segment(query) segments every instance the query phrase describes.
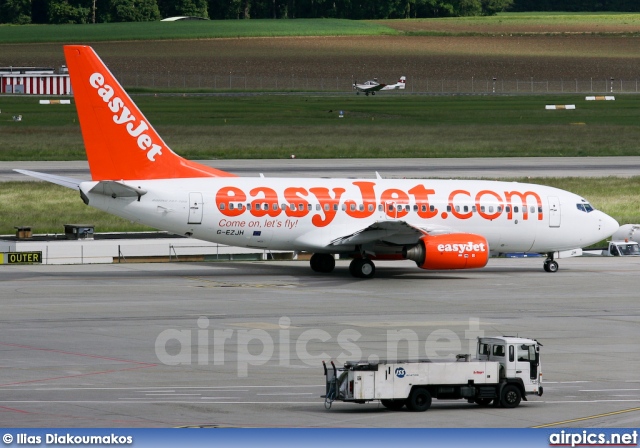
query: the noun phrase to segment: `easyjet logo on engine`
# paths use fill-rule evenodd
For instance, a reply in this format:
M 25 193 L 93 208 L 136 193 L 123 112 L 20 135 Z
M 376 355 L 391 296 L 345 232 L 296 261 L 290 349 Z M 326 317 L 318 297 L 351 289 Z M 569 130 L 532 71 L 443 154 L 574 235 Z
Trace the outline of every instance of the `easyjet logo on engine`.
M 150 129 L 148 123 L 141 119 L 139 121 L 131 112 L 124 102 L 122 98 L 116 96 L 113 87 L 105 83 L 104 75 L 96 72 L 90 76 L 89 82 L 92 87 L 97 90 L 97 93 L 108 106 L 109 110 L 114 113 L 113 117 L 113 121 L 120 126 L 124 125 L 128 133 L 131 137 L 136 139 L 137 146 L 142 150 L 146 151 L 147 158 L 152 162 L 155 162 L 155 157 L 162 154 L 162 146 L 154 143 L 151 136 L 145 132 Z
M 462 254 L 469 252 L 486 252 L 486 248 L 484 243 L 474 244 L 473 242 L 469 242 L 465 244 L 439 244 L 437 247 L 439 252 L 456 252 Z

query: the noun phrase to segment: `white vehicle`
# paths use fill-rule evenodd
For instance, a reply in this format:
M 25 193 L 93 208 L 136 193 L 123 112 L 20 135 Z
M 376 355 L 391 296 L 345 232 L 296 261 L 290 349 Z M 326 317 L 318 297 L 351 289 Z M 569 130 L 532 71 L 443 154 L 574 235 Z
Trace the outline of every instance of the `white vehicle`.
M 336 368 L 332 361 L 329 369 L 323 361 L 326 380 L 325 407 L 330 408 L 333 401 L 360 403 L 377 400 L 388 409 L 397 410 L 405 406 L 412 411 L 427 411 L 431 405 L 432 399 L 465 399 L 470 403 L 487 406 L 493 402 L 494 406 L 513 408 L 529 395 L 543 395 L 540 355 L 540 343 L 532 339 L 502 336 L 478 338 L 476 359 L 470 361 L 470 355 L 457 355 L 457 361 L 445 362 L 416 361 L 396 362 L 381 361 L 377 363 L 361 362 L 346 362 L 343 368 Z
M 358 95 L 360 92 L 364 92 L 368 96 L 370 92 L 372 96 L 376 94 L 374 93 L 378 91 L 391 90 L 401 90 L 405 89 L 406 85 L 406 76 L 401 76 L 398 82 L 394 84 L 389 85 L 378 83 L 377 78 L 365 82 L 359 85 L 356 80 L 353 85 L 353 87 Z
M 420 269 L 443 270 L 482 268 L 486 265 L 490 254 L 513 252 L 533 252 L 546 254 L 543 267 L 548 272 L 556 272 L 559 266 L 555 259 L 579 255 L 581 249 L 609 237 L 619 226 L 614 219 L 592 207 L 586 199 L 567 191 L 535 184 L 478 180 L 384 179 L 379 175 L 369 179 L 336 179 L 243 177 L 182 158 L 169 148 L 91 47 L 71 44 L 64 49 L 92 180 L 84 180 L 24 170 L 16 171 L 78 191 L 85 204 L 132 221 L 177 234 L 226 245 L 266 250 L 303 251 L 312 253 L 310 263 L 312 271 L 329 274 L 335 269 L 335 256 L 352 257 L 349 272 L 356 278 L 372 278 L 375 273 L 374 260 L 413 260 Z
M 619 256 L 623 257 L 628 256 L 640 256 L 640 245 L 635 241 L 609 241 L 608 247 L 602 251 L 602 256 Z

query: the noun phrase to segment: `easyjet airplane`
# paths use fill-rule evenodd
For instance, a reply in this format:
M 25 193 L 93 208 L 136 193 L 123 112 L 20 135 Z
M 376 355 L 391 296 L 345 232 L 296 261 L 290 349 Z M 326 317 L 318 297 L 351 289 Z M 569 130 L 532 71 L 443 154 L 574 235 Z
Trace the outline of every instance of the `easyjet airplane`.
M 254 248 L 312 252 L 311 267 L 316 272 L 329 273 L 335 268 L 335 254 L 353 256 L 349 271 L 354 277 L 369 278 L 375 276 L 374 260 L 413 260 L 421 269 L 438 270 L 480 268 L 486 265 L 490 254 L 509 252 L 535 252 L 547 255 L 544 267 L 547 272 L 557 272 L 558 265 L 555 259 L 579 254 L 581 248 L 604 239 L 619 228 L 616 221 L 573 193 L 545 186 L 508 182 L 470 180 L 384 179 L 377 175 L 375 179 L 306 179 L 242 177 L 186 160 L 171 151 L 93 50 L 86 46 L 65 46 L 64 50 L 73 88 L 92 179 L 84 182 L 69 178 L 23 170 L 19 172 L 76 190 L 86 204 L 127 219 L 178 234 L 228 245 Z

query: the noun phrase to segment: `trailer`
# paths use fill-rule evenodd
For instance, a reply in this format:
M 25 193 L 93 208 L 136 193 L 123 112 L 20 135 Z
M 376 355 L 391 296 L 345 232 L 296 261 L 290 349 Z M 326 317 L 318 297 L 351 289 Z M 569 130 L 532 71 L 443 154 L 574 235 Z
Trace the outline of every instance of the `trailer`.
M 323 362 L 326 384 L 324 399 L 326 408 L 330 409 L 334 401 L 361 403 L 379 400 L 384 407 L 393 410 L 398 410 L 405 406 L 411 411 L 425 411 L 429 409 L 433 399 L 446 400 L 463 399 L 481 406 L 493 405 L 497 407 L 515 408 L 530 395 L 542 396 L 543 392 L 539 342 L 533 339 L 506 336 L 478 338 L 476 357 L 472 360 L 469 354 L 457 355 L 456 360 L 447 362 L 413 361 L 346 362 L 343 367 L 337 368 L 333 362 L 328 366 Z

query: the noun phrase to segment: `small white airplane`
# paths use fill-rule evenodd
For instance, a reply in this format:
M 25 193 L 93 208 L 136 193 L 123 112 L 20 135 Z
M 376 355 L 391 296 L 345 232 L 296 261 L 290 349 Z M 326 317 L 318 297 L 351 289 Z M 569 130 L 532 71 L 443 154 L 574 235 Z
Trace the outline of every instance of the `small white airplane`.
M 618 223 L 606 214 L 593 208 L 584 198 L 569 192 L 546 186 L 508 182 L 473 180 L 383 179 L 376 173 L 376 179 L 343 179 L 242 177 L 184 159 L 167 146 L 90 46 L 71 45 L 64 48 L 92 179 L 87 181 L 25 170 L 16 171 L 78 191 L 85 204 L 129 220 L 178 234 L 227 245 L 262 249 L 313 252 L 310 262 L 312 270 L 322 273 L 333 272 L 336 254 L 354 257 L 349 269 L 353 277 L 370 278 L 375 274 L 374 260 L 413 260 L 421 269 L 440 270 L 479 268 L 486 266 L 490 254 L 509 252 L 534 252 L 546 254 L 544 270 L 556 273 L 559 264 L 554 259 L 577 255 L 581 248 L 605 239 L 618 229 Z
M 357 94 L 360 94 L 360 92 L 364 92 L 368 97 L 369 93 L 375 96 L 375 92 L 383 90 L 392 90 L 405 89 L 406 83 L 406 76 L 401 76 L 399 80 L 396 84 L 389 85 L 377 83 L 377 77 L 372 80 L 367 81 L 362 84 L 358 84 L 356 80 L 353 85 L 353 89 L 355 89 Z

